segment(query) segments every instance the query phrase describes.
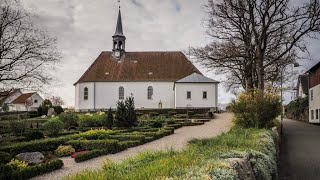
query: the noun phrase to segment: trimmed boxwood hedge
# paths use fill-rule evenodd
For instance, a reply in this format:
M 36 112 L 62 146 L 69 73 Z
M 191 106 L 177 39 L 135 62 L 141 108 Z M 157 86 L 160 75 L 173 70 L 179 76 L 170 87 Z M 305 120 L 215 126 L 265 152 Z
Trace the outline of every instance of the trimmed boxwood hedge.
M 100 156 L 107 154 L 107 150 L 101 149 L 103 150 L 96 150 L 98 149 L 94 150 L 81 154 L 77 155 L 75 158 L 75 162 L 79 163 L 80 162 L 84 161 Z
M 0 179 L 20 180 L 27 179 L 43 174 L 49 172 L 59 169 L 63 167 L 63 161 L 59 159 L 57 159 L 49 162 L 33 166 L 29 166 L 26 168 L 21 169 L 19 170 L 15 170 L 13 169 L 9 166 L 5 165 L 0 167 Z
M 54 151 L 59 145 L 63 144 L 71 139 L 76 139 L 74 138 L 80 137 L 77 133 L 76 135 L 64 136 L 66 137 L 53 138 L 37 140 L 32 140 L 34 141 L 16 143 L 0 147 L 0 151 L 4 151 L 9 153 L 12 155 L 16 155 L 20 153 L 27 152 L 47 151 Z
M 116 140 L 73 140 L 66 142 L 67 145 L 71 145 L 73 147 L 78 151 L 89 150 L 101 149 L 105 149 L 107 153 L 117 152 L 117 151 L 119 148 L 118 141 Z

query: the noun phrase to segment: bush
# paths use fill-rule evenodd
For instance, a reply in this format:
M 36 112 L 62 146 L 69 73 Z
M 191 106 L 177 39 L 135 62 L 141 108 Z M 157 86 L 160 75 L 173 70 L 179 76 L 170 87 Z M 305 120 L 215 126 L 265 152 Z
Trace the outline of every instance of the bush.
M 161 128 L 162 127 L 162 123 L 157 121 L 150 121 L 150 123 L 149 123 L 151 127 L 156 128 Z
M 7 179 L 18 180 L 27 179 L 49 172 L 62 168 L 63 164 L 63 161 L 58 159 L 57 159 L 49 162 L 33 166 L 29 166 L 25 168 L 18 170 L 13 169 L 9 166 L 5 165 L 6 166 L 1 167 L 0 172 L 0 179 Z
M 108 129 L 112 129 L 112 128 L 114 121 L 112 110 L 113 109 L 109 108 L 107 116 L 104 116 L 103 118 L 102 125 L 108 128 Z
M 126 113 L 125 112 L 127 123 L 128 121 L 128 126 L 130 127 L 138 125 L 137 124 L 137 116 L 135 111 L 134 98 L 135 97 L 129 96 L 131 97 L 127 97 L 125 101 Z
M 70 135 L 57 138 L 52 138 L 36 140 L 25 142 L 13 143 L 8 145 L 2 146 L 0 146 L 0 151 L 4 151 L 9 153 L 12 155 L 14 155 L 25 152 L 35 152 L 40 151 L 38 152 L 47 151 L 54 151 L 59 145 L 63 144 L 68 141 L 72 139 L 76 139 L 80 137 L 82 135 L 78 134 L 73 134 L 75 135 Z
M 63 108 L 60 106 L 53 106 L 54 110 L 58 115 L 64 112 Z
M 281 103 L 280 98 L 278 95 L 271 93 L 264 93 L 257 91 L 250 93 L 241 93 L 237 100 L 232 101 L 231 106 L 230 105 L 232 111 L 235 115 L 234 121 L 236 125 L 247 128 L 253 127 L 258 128 L 265 128 L 273 126 L 273 121 L 276 117 L 280 115 L 281 111 Z
M 6 163 L 10 162 L 11 158 L 11 155 L 9 153 L 0 151 L 0 165 L 6 164 Z
M 149 117 L 153 118 L 154 117 L 159 116 L 159 113 L 157 112 L 150 112 L 149 115 Z
M 75 152 L 75 149 L 73 147 L 69 145 L 69 146 L 60 145 L 54 152 L 57 156 L 61 157 L 66 156 L 68 156 Z
M 55 136 L 57 135 L 63 130 L 64 126 L 63 122 L 57 119 L 53 118 L 54 119 L 51 119 L 44 123 L 42 126 L 49 134 L 50 135 Z
M 19 116 L 15 116 L 15 119 L 13 119 L 9 120 L 9 127 L 14 134 L 17 135 L 19 133 L 23 133 L 21 132 L 25 131 L 26 127 L 26 119 L 25 119 L 18 115 Z
M 85 150 L 103 149 L 105 149 L 107 153 L 119 152 L 118 151 L 119 147 L 118 145 L 118 141 L 116 140 L 72 140 L 65 143 L 72 146 L 78 151 Z
M 80 127 L 101 127 L 102 125 L 102 120 L 104 115 L 95 114 L 91 114 L 89 115 L 83 115 L 79 116 L 79 120 L 78 123 Z
M 78 123 L 77 122 L 79 118 L 77 114 L 75 113 L 70 112 L 72 113 L 61 113 L 59 116 L 59 120 L 61 120 L 64 124 L 66 128 L 74 127 L 78 126 Z
M 45 137 L 43 132 L 41 131 L 32 131 L 28 133 L 25 135 L 26 140 L 29 141 L 39 139 L 44 139 Z
M 26 168 L 28 165 L 28 163 L 24 161 L 22 161 L 15 159 L 13 159 L 8 163 L 6 165 L 11 167 L 12 169 L 16 170 L 20 170 Z
M 194 111 L 187 111 L 187 118 L 191 118 L 192 116 L 193 114 L 194 116 Z
M 290 102 L 286 107 L 287 110 L 286 115 L 289 118 L 299 120 L 305 120 L 305 122 L 308 118 L 307 115 L 309 103 L 308 101 L 308 97 L 304 97 L 306 98 L 299 98 L 295 100 Z
M 87 152 L 79 154 L 76 156 L 75 157 L 75 162 L 82 162 L 96 157 L 101 156 L 105 154 L 107 154 L 105 150 L 100 150 L 102 149 L 96 150 L 98 149 Z
M 122 101 L 118 101 L 117 104 L 117 108 L 115 114 L 114 125 L 118 127 L 127 127 L 128 125 L 126 121 L 126 107 L 124 102 Z

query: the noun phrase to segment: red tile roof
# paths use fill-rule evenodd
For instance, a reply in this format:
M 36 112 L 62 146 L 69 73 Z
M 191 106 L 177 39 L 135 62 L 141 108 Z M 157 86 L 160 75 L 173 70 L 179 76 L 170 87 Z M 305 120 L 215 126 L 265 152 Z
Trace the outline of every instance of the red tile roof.
M 34 92 L 32 93 L 26 93 L 21 95 L 13 101 L 10 103 L 15 104 L 22 104 L 26 102 L 26 100 L 34 94 L 36 93 Z
M 99 56 L 88 69 L 75 84 L 83 82 L 94 82 L 137 81 L 169 81 L 173 82 L 183 78 L 195 72 L 202 75 L 200 71 L 194 66 L 182 52 L 126 52 L 124 56 L 119 61 L 112 57 L 112 52 L 102 52 Z

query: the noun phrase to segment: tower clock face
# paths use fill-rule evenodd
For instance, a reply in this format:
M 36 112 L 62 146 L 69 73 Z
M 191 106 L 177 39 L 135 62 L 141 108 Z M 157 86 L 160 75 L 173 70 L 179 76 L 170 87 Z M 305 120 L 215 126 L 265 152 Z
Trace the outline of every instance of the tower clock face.
M 116 53 L 115 51 L 115 56 L 118 57 L 120 57 L 120 52 L 118 50 Z

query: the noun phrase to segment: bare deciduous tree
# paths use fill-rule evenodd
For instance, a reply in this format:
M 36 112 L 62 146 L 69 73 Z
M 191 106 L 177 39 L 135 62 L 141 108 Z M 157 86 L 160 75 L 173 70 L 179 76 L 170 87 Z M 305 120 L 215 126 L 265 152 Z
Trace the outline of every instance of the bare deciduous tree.
M 305 42 L 306 37 L 313 37 L 320 31 L 320 11 L 319 0 L 310 0 L 306 3 L 294 6 L 289 0 L 209 0 L 205 7 L 209 18 L 205 21 L 208 29 L 207 34 L 212 38 L 213 42 L 204 47 L 194 48 L 190 48 L 190 54 L 194 56 L 198 62 L 210 70 L 216 69 L 219 74 L 223 73 L 228 76 L 228 87 L 242 87 L 248 91 L 256 88 L 264 91 L 266 83 L 272 84 L 279 80 L 280 73 L 287 65 L 295 63 L 298 59 L 298 51 L 308 52 Z
M 50 100 L 52 103 L 52 105 L 57 106 L 61 106 L 65 104 L 65 103 L 61 97 L 57 96 L 52 96 L 50 99 Z
M 52 68 L 54 64 L 60 61 L 61 57 L 60 53 L 56 50 L 56 39 L 49 37 L 47 33 L 36 26 L 30 14 L 25 11 L 20 4 L 19 1 L 13 1 L 5 0 L 0 3 L 0 86 L 11 86 L 7 88 L 10 88 L 14 86 L 33 87 L 38 87 L 50 83 L 51 78 L 47 70 Z

